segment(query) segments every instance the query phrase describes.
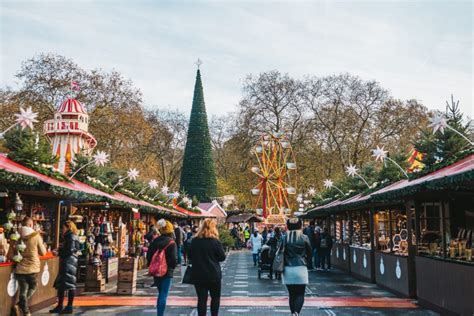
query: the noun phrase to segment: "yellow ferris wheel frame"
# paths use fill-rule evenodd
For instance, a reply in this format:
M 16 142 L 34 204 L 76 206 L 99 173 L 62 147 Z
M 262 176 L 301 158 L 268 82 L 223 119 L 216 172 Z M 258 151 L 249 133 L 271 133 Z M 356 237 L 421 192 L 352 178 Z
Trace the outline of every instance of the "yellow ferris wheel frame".
M 252 195 L 256 196 L 255 207 L 266 219 L 270 216 L 278 216 L 283 217 L 287 214 L 291 213 L 291 209 L 295 202 L 292 196 L 296 194 L 296 167 L 295 158 L 291 144 L 285 133 L 268 133 L 261 136 L 252 150 L 257 160 L 258 166 L 252 167 L 251 170 L 258 178 L 258 183 L 251 191 Z

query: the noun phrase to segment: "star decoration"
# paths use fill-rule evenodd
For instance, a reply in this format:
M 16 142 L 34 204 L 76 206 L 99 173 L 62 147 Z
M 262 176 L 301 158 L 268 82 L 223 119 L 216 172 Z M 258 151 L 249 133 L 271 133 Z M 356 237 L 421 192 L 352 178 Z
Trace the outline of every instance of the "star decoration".
M 434 134 L 439 130 L 443 135 L 444 133 L 444 129 L 448 127 L 447 121 L 445 117 L 441 115 L 436 115 L 430 118 L 430 123 L 431 124 L 427 125 L 433 129 L 433 134 Z
M 357 167 L 353 165 L 348 165 L 350 166 L 346 167 L 346 172 L 349 176 L 354 177 L 356 174 L 357 176 L 358 171 Z
M 23 130 L 27 127 L 28 127 L 33 130 L 33 123 L 38 122 L 36 118 L 38 114 L 34 112 L 33 112 L 31 107 L 29 107 L 25 110 L 22 108 L 20 108 L 20 114 L 15 114 L 16 118 L 16 123 L 20 125 Z
M 303 201 L 303 196 L 299 195 L 298 195 L 297 199 L 296 199 L 298 203 L 302 203 Z
M 98 151 L 93 157 L 94 164 L 97 166 L 103 166 L 107 163 L 109 162 L 109 155 L 106 153 L 102 151 Z
M 166 195 L 167 193 L 168 195 L 169 188 L 166 186 L 164 186 L 161 188 L 161 192 Z
M 329 179 L 325 179 L 327 180 L 324 180 L 324 187 L 327 189 L 329 189 L 333 187 L 333 181 Z
M 150 180 L 148 183 L 149 188 L 152 189 L 156 189 L 158 187 L 158 183 L 157 181 L 153 179 L 154 180 Z
M 172 194 L 173 196 L 173 198 L 178 198 L 180 195 L 180 193 L 176 191 Z
M 310 196 L 314 196 L 316 193 L 316 192 L 315 188 L 311 188 L 313 187 L 309 188 L 308 193 Z
M 127 175 L 127 176 L 130 180 L 135 181 L 139 175 L 139 171 L 137 169 L 133 168 L 132 168 L 128 170 Z
M 389 151 L 385 151 L 383 146 L 380 148 L 378 145 L 377 148 L 372 150 L 372 156 L 376 158 L 374 159 L 377 161 L 379 160 L 383 162 L 386 157 L 387 157 L 387 152 Z

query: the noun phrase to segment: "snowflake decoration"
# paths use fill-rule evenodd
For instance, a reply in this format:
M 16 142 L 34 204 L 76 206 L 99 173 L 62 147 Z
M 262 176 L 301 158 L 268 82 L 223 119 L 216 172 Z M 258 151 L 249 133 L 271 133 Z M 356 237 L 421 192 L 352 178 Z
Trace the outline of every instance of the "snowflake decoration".
M 98 151 L 93 157 L 94 161 L 94 164 L 97 166 L 103 166 L 107 163 L 109 162 L 109 155 L 106 153 L 102 151 Z
M 38 114 L 34 112 L 33 112 L 31 107 L 29 107 L 25 110 L 22 108 L 20 108 L 20 114 L 15 114 L 16 118 L 16 123 L 20 125 L 23 130 L 27 127 L 28 127 L 33 130 L 33 123 L 34 123 L 38 122 L 36 118 Z
M 346 167 L 346 172 L 349 176 L 354 177 L 356 174 L 357 176 L 358 171 L 357 167 L 353 165 L 348 165 L 350 166 Z
M 316 192 L 315 188 L 311 187 L 310 189 L 309 187 L 308 194 L 308 195 L 313 196 L 317 193 Z
M 379 160 L 383 162 L 386 157 L 387 157 L 387 152 L 389 151 L 385 151 L 383 146 L 380 148 L 378 145 L 377 148 L 372 150 L 372 156 L 376 158 L 374 159 L 377 161 Z
M 178 198 L 180 195 L 181 194 L 177 191 L 173 192 L 175 193 L 172 193 L 173 198 Z
M 444 133 L 444 129 L 448 127 L 447 121 L 445 117 L 441 115 L 436 115 L 432 117 L 431 116 L 429 127 L 431 127 L 433 130 L 433 134 L 434 134 L 439 130 L 443 135 Z
M 166 195 L 167 193 L 168 195 L 169 188 L 166 186 L 164 186 L 161 188 L 161 192 Z
M 139 175 L 139 171 L 137 169 L 133 168 L 132 168 L 127 172 L 127 176 L 130 180 L 135 181 Z
M 152 189 L 156 189 L 158 187 L 158 183 L 157 181 L 153 179 L 154 180 L 150 180 L 148 183 L 149 188 Z
M 325 179 L 327 180 L 324 180 L 324 187 L 327 189 L 329 189 L 333 187 L 333 181 L 329 179 Z

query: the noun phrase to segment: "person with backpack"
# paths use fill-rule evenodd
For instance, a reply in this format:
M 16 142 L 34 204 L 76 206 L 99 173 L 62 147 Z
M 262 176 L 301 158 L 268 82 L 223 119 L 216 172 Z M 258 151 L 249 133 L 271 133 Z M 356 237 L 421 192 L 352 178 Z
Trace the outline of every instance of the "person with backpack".
M 173 272 L 177 264 L 177 246 L 174 240 L 174 228 L 172 223 L 164 219 L 160 219 L 157 223 L 161 235 L 153 240 L 147 252 L 147 260 L 149 267 L 149 272 L 154 278 L 154 283 L 157 287 L 158 292 L 157 305 L 157 316 L 163 316 L 165 311 L 167 299 L 172 282 Z
M 292 315 L 298 316 L 300 313 L 304 303 L 304 298 L 306 286 L 309 282 L 308 271 L 307 267 L 312 257 L 312 251 L 310 242 L 307 236 L 302 231 L 302 221 L 298 218 L 289 218 L 287 222 L 288 233 L 282 244 L 284 256 L 284 268 L 282 276 L 282 283 L 287 287 L 289 294 L 289 304 Z
M 322 234 L 321 233 L 320 244 L 320 249 L 321 269 L 324 270 L 328 271 L 331 269 L 331 265 L 330 254 L 333 244 L 332 236 L 329 233 L 327 227 L 325 227 Z M 326 267 L 326 262 L 327 264 L 327 270 Z
M 208 218 L 203 221 L 196 235 L 192 239 L 191 245 L 189 251 L 189 256 L 192 264 L 191 277 L 192 283 L 194 284 L 198 300 L 197 306 L 198 316 L 205 316 L 207 311 L 207 307 L 208 293 L 211 297 L 210 307 L 212 316 L 217 316 L 220 307 L 221 287 L 222 274 L 220 264 L 226 257 L 223 246 L 219 240 L 219 233 L 217 227 L 217 223 L 214 219 Z

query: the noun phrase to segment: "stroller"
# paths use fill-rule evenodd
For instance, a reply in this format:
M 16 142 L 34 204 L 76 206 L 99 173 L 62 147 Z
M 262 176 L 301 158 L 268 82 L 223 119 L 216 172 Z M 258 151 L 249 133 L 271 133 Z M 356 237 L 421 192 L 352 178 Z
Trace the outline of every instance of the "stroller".
M 273 275 L 272 266 L 273 260 L 271 259 L 270 252 L 271 248 L 267 245 L 265 245 L 259 250 L 258 269 L 258 279 L 261 279 L 262 273 L 265 272 L 269 272 L 269 278 L 273 280 Z

